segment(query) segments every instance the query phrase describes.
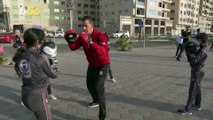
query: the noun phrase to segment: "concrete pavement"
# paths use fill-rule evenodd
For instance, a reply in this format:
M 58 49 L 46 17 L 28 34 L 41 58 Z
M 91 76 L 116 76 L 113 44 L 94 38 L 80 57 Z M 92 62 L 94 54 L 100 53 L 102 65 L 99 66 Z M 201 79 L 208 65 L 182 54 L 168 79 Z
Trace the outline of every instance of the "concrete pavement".
M 175 53 L 175 49 L 171 46 L 164 45 L 166 46 L 159 46 L 147 48 L 145 49 L 137 48 L 130 52 L 121 52 L 114 50 L 110 52 L 111 56 L 111 65 L 115 78 L 119 82 L 115 84 L 106 81 L 106 93 L 108 116 L 108 120 L 213 120 L 213 80 L 212 76 L 213 64 L 213 53 L 209 51 L 209 56 L 205 65 L 206 73 L 204 79 L 202 82 L 202 97 L 203 95 L 202 105 L 203 111 L 193 111 L 193 116 L 183 116 L 176 113 L 176 110 L 186 104 L 187 99 L 190 75 L 190 69 L 188 64 L 185 59 L 178 63 L 173 57 Z M 58 53 L 60 72 L 58 80 L 51 80 L 54 94 L 59 98 L 55 101 L 51 101 L 52 112 L 54 120 L 96 120 L 98 115 L 98 109 L 96 108 L 91 109 L 86 106 L 92 100 L 86 87 L 86 74 L 87 62 L 85 59 L 84 53 L 80 50 L 73 52 L 68 51 L 68 48 Z M 1 107 L 0 112 L 0 120 L 35 120 L 35 119 L 32 113 L 24 107 L 20 105 L 20 91 L 21 83 L 15 74 L 12 66 L 0 66 L 0 103 Z

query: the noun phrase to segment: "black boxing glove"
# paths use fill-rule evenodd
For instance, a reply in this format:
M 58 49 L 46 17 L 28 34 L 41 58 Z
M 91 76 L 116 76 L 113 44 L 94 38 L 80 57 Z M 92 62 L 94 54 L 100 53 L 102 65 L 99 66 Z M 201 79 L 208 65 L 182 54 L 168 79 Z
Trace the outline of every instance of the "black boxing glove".
M 69 42 L 69 44 L 75 42 L 78 36 L 78 35 L 77 31 L 73 30 L 68 30 L 67 32 L 66 30 L 64 37 L 68 44 Z

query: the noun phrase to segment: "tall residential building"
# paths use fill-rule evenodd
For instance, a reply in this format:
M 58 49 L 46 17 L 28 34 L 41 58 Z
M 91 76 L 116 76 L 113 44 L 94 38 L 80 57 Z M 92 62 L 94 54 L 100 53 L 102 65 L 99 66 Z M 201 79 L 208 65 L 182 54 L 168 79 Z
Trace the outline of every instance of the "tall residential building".
M 145 25 L 145 32 L 146 34 L 155 35 L 167 35 L 165 34 L 171 33 L 172 23 L 172 22 L 168 16 L 170 9 L 168 9 L 168 6 L 173 2 L 170 0 L 115 0 L 99 0 L 100 8 L 100 28 L 105 31 L 109 34 L 116 31 L 123 30 L 128 30 L 132 36 L 136 36 L 140 34 L 141 32 L 140 23 L 143 23 L 143 29 Z
M 198 24 L 199 28 L 200 28 L 204 30 L 205 30 L 206 33 L 210 33 L 211 32 L 211 28 L 213 19 L 213 0 L 200 0 L 200 4 L 199 17 L 199 26 Z
M 78 31 L 82 31 L 82 22 L 81 20 L 83 16 L 88 15 L 92 16 L 92 17 L 95 22 L 96 27 L 99 27 L 99 7 L 98 0 L 46 0 L 46 3 L 44 3 L 44 0 L 1 0 L 0 3 L 0 22 L 4 24 L 7 27 L 9 23 L 9 28 L 12 29 L 13 25 L 17 25 L 21 24 L 26 25 L 39 25 L 50 30 L 54 30 L 58 28 L 61 28 L 65 30 L 71 29 L 69 28 L 75 29 Z
M 9 26 L 9 28 L 12 29 L 14 24 L 15 25 L 21 25 L 19 24 L 28 25 L 38 25 L 48 29 L 54 28 L 60 28 L 69 29 L 70 27 L 70 13 L 68 8 L 66 4 L 66 0 L 53 0 L 55 1 L 49 0 L 45 0 L 47 1 L 45 4 L 43 0 L 2 0 L 0 6 L 0 19 L 2 23 L 6 26 L 10 25 Z
M 190 27 L 193 33 L 198 27 L 198 23 L 199 11 L 200 0 L 172 0 L 172 2 L 171 7 L 170 5 L 171 11 L 170 16 L 173 21 L 174 19 L 173 26 L 174 31 L 175 29 L 175 34 L 180 33 L 181 29 L 185 29 L 186 26 L 190 26 Z

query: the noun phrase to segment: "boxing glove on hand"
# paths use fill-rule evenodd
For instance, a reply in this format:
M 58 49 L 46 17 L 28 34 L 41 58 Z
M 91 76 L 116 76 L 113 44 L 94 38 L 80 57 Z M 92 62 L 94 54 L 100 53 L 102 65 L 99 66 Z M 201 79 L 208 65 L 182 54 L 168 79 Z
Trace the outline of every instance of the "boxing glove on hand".
M 78 35 L 77 31 L 73 30 L 68 30 L 68 32 L 67 30 L 64 36 L 64 37 L 68 44 L 69 42 L 69 44 L 75 42 L 78 36 Z
M 52 68 L 58 72 L 58 61 L 56 57 L 49 57 L 49 62 Z
M 57 53 L 57 48 L 56 44 L 52 41 L 47 41 L 49 42 L 45 42 L 41 45 L 40 50 L 41 54 L 44 54 L 48 56 L 49 62 L 51 66 L 51 67 L 56 68 L 58 68 L 57 57 L 56 59 Z
M 85 48 L 89 48 L 90 44 L 89 46 L 89 38 L 87 33 L 83 32 L 82 31 L 79 35 L 79 39 L 82 41 L 83 45 Z
M 57 53 L 57 48 L 56 44 L 52 41 L 49 41 L 45 42 L 41 45 L 40 50 L 40 52 L 48 56 L 49 57 L 56 57 Z

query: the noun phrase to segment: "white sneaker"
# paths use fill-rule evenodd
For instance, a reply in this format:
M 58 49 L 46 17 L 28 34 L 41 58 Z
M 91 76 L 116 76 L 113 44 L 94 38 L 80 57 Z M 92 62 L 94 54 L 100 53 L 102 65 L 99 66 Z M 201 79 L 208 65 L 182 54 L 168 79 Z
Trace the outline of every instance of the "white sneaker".
M 48 98 L 53 100 L 57 100 L 57 98 L 54 94 L 50 94 Z
M 117 81 L 113 78 L 108 80 L 111 82 L 116 83 Z
M 25 105 L 23 103 L 22 100 L 20 104 L 23 106 Z

